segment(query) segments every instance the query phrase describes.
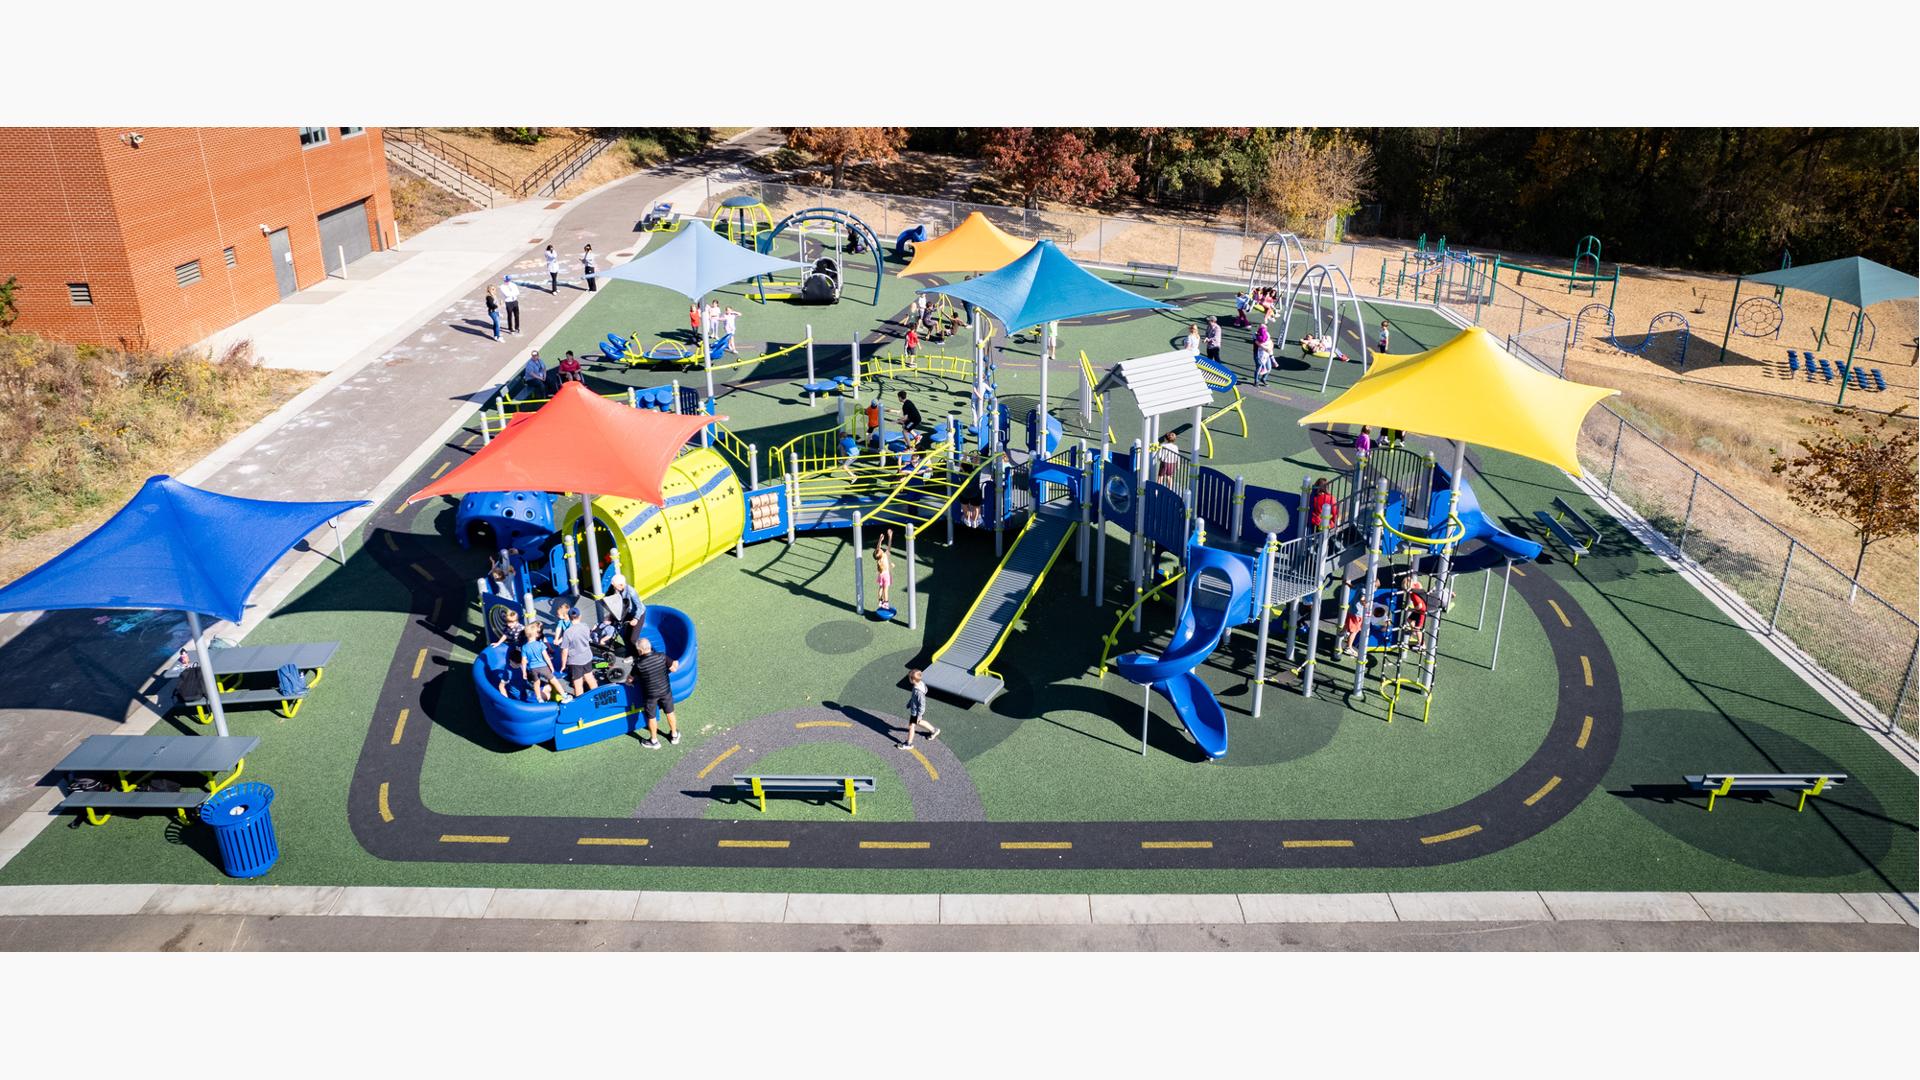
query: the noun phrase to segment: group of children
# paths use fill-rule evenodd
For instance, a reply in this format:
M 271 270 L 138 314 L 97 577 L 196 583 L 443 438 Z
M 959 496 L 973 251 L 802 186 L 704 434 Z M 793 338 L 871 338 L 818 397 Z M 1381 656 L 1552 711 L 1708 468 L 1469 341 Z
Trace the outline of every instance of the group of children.
M 696 302 L 690 305 L 689 314 L 690 329 L 697 342 L 704 333 L 706 341 L 715 344 L 725 342 L 724 352 L 739 355 L 736 336 L 737 324 L 741 312 L 730 307 L 723 308 L 717 301 L 710 301 L 703 307 Z
M 1399 611 L 1402 616 L 1401 628 L 1406 634 L 1405 644 L 1415 651 L 1422 647 L 1425 625 L 1432 602 L 1416 575 L 1410 571 L 1401 576 L 1398 582 L 1399 598 Z M 1362 602 L 1357 601 L 1351 604 L 1344 616 L 1336 650 L 1339 655 L 1358 656 L 1369 621 L 1377 628 L 1388 629 L 1389 612 L 1385 604 L 1375 603 L 1369 620 Z M 1361 582 L 1355 586 L 1356 592 L 1365 584 Z
M 966 324 L 966 319 L 950 304 L 937 304 L 925 294 L 916 294 L 909 310 L 907 319 L 906 350 L 908 365 L 912 366 L 919 344 L 924 340 L 936 343 L 944 342 Z

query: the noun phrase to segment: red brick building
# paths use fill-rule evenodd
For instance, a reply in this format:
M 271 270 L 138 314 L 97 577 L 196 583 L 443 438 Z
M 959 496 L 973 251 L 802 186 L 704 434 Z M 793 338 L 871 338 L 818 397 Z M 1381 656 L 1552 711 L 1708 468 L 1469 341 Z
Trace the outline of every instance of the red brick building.
M 389 246 L 395 234 L 382 137 L 378 128 L 0 128 L 0 281 L 15 277 L 18 329 L 60 340 L 171 350 L 203 339 L 342 268 L 340 263 Z

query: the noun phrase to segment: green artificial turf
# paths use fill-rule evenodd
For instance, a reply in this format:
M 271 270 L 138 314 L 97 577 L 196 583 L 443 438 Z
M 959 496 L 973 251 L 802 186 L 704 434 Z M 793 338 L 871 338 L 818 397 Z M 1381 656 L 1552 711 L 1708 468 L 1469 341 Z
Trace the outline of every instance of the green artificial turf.
M 1606 538 L 1576 569 L 1560 560 L 1524 569 L 1554 578 L 1603 636 L 1619 673 L 1626 712 L 1620 749 L 1606 781 L 1546 832 L 1484 857 L 1422 869 L 1202 871 L 848 871 L 387 862 L 365 853 L 347 827 L 347 787 L 365 741 L 386 739 L 401 719 L 378 699 L 393 664 L 410 673 L 415 657 L 395 655 L 416 572 L 377 558 L 388 538 L 377 529 L 355 536 L 346 566 L 317 572 L 248 642 L 341 640 L 328 676 L 294 721 L 253 710 L 232 714 L 234 733 L 263 735 L 247 776 L 274 784 L 283 855 L 269 882 L 383 884 L 917 891 L 1501 889 L 1749 889 L 1842 891 L 1916 887 L 1913 775 L 1596 508 Z M 1107 555 L 1109 604 L 1079 596 L 1079 566 L 1065 554 L 995 664 L 1009 687 L 991 706 L 961 709 L 935 699 L 929 716 L 965 769 L 990 821 L 1180 821 L 1402 817 L 1446 809 L 1494 787 L 1538 750 L 1560 695 L 1552 634 L 1517 596 L 1509 601 L 1496 671 L 1491 669 L 1499 580 L 1467 579 L 1442 632 L 1440 677 L 1429 724 L 1404 715 L 1388 724 L 1378 694 L 1346 707 L 1349 662 L 1322 662 L 1318 678 L 1334 685 L 1313 700 L 1269 685 L 1260 720 L 1249 716 L 1253 635 L 1237 631 L 1200 672 L 1226 707 L 1233 751 L 1218 765 L 1199 764 L 1164 702 L 1154 698 L 1147 756 L 1140 756 L 1141 689 L 1096 669 L 1124 595 L 1125 545 L 1116 532 Z M 847 705 L 894 717 L 906 711 L 902 676 L 951 634 L 996 563 L 991 534 L 963 530 L 950 548 L 933 529 L 920 538 L 920 628 L 863 619 L 852 608 L 855 562 L 843 531 L 761 543 L 690 574 L 649 599 L 693 613 L 700 633 L 700 685 L 679 711 L 683 743 L 651 752 L 624 738 L 568 752 L 503 746 L 479 717 L 467 664 L 473 647 L 470 581 L 435 581 L 448 624 L 420 668 L 423 702 L 404 723 L 430 726 L 420 797 L 438 813 L 625 818 L 683 755 L 712 760 L 738 723 L 785 709 Z M 221 881 L 201 830 L 150 816 L 94 828 L 57 823 L 0 871 L 0 882 Z M 1320 361 L 1302 362 L 1289 345 L 1268 389 L 1245 387 L 1251 435 L 1218 425 L 1212 466 L 1284 490 L 1329 470 L 1294 419 L 1319 400 Z M 1166 313 L 1065 328 L 1050 391 L 1073 436 L 1131 442 L 1140 426 L 1119 403 L 1089 425 L 1077 420 L 1079 350 L 1097 366 L 1170 348 L 1190 320 L 1234 311 L 1225 297 Z M 873 822 L 910 819 L 913 807 L 894 776 L 914 761 L 825 741 L 762 755 L 756 770 L 876 775 L 881 783 L 853 819 L 839 803 L 776 798 L 767 809 L 717 800 L 703 812 L 717 819 Z M 736 288 L 718 294 L 739 311 L 748 353 L 814 336 L 820 353 L 907 307 L 914 287 L 890 266 L 879 309 L 869 306 L 866 270 L 853 269 L 845 300 L 830 308 L 753 304 Z M 810 410 L 798 389 L 805 353 L 734 371 L 718 406 L 730 430 L 764 451 L 830 418 L 831 399 Z M 685 303 L 658 289 L 609 282 L 542 352 L 592 352 L 610 329 L 658 341 L 686 328 Z M 1806 770 L 1843 768 L 1854 780 L 1795 815 L 1791 803 L 1723 802 L 1713 814 L 1671 792 L 1683 772 Z M 1586 507 L 1564 476 L 1545 466 L 1489 451 L 1473 481 L 1488 516 L 1530 536 L 1530 514 L 1557 494 Z M 1368 302 L 1369 333 L 1382 313 L 1394 321 L 1396 352 L 1432 347 L 1455 332 L 1435 312 Z M 484 561 L 451 543 L 451 503 L 423 506 L 405 527 L 442 545 L 446 562 L 475 577 Z M 1002 352 L 1001 397 L 1023 413 L 1039 391 L 1034 345 Z M 965 409 L 964 387 L 923 373 L 901 379 L 928 416 Z M 599 367 L 595 388 L 703 383 L 700 373 Z M 1176 611 L 1165 601 L 1147 607 L 1142 632 L 1121 631 L 1116 651 L 1164 644 Z M 1232 288 L 1183 280 L 1152 294 L 1175 302 Z M 1244 375 L 1252 365 L 1247 334 L 1229 329 L 1225 359 Z M 1359 377 L 1358 364 L 1335 366 L 1329 396 Z M 896 552 L 896 592 L 907 571 Z

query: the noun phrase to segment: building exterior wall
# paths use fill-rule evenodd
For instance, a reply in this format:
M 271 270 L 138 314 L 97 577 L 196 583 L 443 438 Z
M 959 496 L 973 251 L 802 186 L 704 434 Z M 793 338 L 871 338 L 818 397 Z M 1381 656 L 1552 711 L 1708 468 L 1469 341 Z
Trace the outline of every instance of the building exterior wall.
M 267 232 L 288 229 L 299 288 L 324 279 L 317 216 L 365 198 L 373 249 L 385 248 L 392 235 L 392 208 L 380 131 L 374 127 L 347 137 L 331 126 L 326 144 L 302 148 L 297 128 L 208 128 L 0 129 L 0 275 L 19 278 L 17 328 L 64 340 L 171 350 L 203 339 L 280 300 Z M 93 306 L 74 306 L 67 295 L 70 281 L 91 286 Z M 194 260 L 200 264 L 200 281 L 180 286 L 175 269 Z M 123 138 L 136 130 L 142 137 L 136 149 Z M 225 265 L 227 247 L 234 248 L 235 266 Z

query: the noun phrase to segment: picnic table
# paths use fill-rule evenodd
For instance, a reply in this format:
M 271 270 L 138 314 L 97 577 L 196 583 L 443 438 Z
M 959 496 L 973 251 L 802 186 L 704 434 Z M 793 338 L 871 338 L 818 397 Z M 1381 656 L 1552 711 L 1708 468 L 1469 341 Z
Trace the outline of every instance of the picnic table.
M 242 689 L 246 675 L 276 674 L 283 665 L 292 664 L 305 675 L 309 690 L 322 679 L 326 665 L 341 645 L 337 642 L 241 646 L 209 650 L 208 657 L 222 705 L 240 705 L 278 701 L 281 715 L 291 718 L 296 714 L 306 693 L 290 696 L 281 693 L 277 686 L 263 689 Z M 181 703 L 194 705 L 196 717 L 203 725 L 212 721 L 206 703 L 190 695 L 197 687 L 182 681 Z M 187 669 L 176 666 L 168 674 L 181 675 Z
M 57 772 L 115 775 L 119 791 L 73 791 L 55 808 L 61 810 L 82 809 L 94 826 L 104 824 L 112 815 L 98 811 L 173 809 L 185 820 L 186 811 L 237 780 L 244 768 L 244 758 L 260 741 L 257 736 L 133 736 L 100 734 L 88 737 L 56 765 Z M 138 791 L 141 782 L 157 774 L 178 774 L 203 776 L 207 791 Z

